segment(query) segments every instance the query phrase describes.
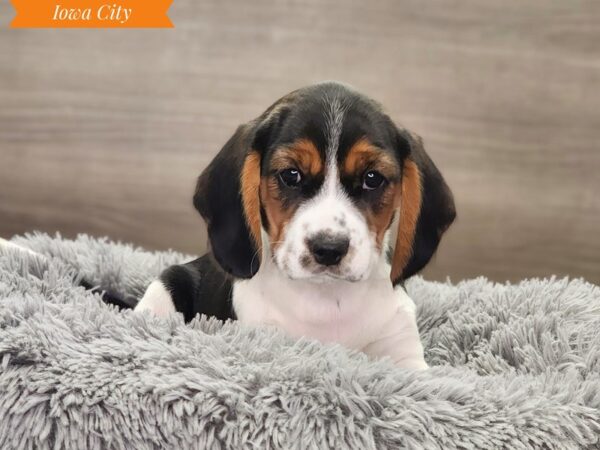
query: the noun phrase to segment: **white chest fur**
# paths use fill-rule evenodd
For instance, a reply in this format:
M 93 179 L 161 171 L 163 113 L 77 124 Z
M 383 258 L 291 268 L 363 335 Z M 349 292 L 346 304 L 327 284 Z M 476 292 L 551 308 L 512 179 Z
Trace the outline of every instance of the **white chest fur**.
M 349 348 L 363 351 L 372 356 L 390 356 L 399 366 L 416 368 L 427 368 L 416 324 L 414 303 L 401 286 L 394 289 L 389 279 L 389 265 L 383 263 L 368 280 L 360 282 L 336 281 L 316 283 L 300 280 L 291 280 L 279 272 L 275 266 L 266 262 L 252 279 L 234 282 L 233 303 L 238 320 L 250 324 L 273 325 L 296 337 L 304 336 L 317 339 L 323 342 L 337 342 Z

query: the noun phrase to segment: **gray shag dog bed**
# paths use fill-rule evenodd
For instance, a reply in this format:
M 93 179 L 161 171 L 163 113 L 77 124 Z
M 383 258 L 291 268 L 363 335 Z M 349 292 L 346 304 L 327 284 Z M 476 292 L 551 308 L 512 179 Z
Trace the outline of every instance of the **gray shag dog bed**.
M 73 241 L 38 234 L 12 239 L 48 257 L 40 260 L 22 252 L 0 251 L 0 448 L 73 449 L 235 448 L 432 449 L 567 449 L 600 448 L 600 288 L 580 280 L 553 279 L 525 281 L 517 285 L 496 285 L 482 278 L 450 284 L 428 282 L 416 276 L 406 287 L 418 306 L 418 321 L 431 370 L 419 372 L 398 369 L 388 360 L 370 362 L 363 354 L 307 340 L 295 341 L 275 331 L 199 318 L 186 325 L 177 314 L 165 320 L 104 304 L 99 295 L 80 287 L 82 280 L 128 299 L 139 298 L 147 285 L 165 266 L 190 259 L 175 252 L 154 253 L 82 235 Z

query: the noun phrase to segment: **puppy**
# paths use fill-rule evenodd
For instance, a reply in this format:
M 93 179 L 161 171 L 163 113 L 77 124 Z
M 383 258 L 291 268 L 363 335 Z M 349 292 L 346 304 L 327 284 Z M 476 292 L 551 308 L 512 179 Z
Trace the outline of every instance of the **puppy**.
M 403 281 L 424 267 L 437 249 L 442 235 L 456 217 L 453 196 L 441 175 L 424 150 L 420 138 L 394 125 L 378 104 L 344 85 L 328 82 L 296 90 L 277 101 L 255 120 L 240 126 L 199 178 L 193 203 L 207 223 L 211 252 L 193 262 L 168 268 L 149 287 L 136 308 L 163 315 L 179 310 L 190 321 L 197 313 L 259 325 L 273 325 L 293 336 L 306 336 L 326 342 L 336 342 L 374 357 L 389 356 L 400 367 L 422 369 L 427 367 L 415 319 L 415 306 L 403 288 Z

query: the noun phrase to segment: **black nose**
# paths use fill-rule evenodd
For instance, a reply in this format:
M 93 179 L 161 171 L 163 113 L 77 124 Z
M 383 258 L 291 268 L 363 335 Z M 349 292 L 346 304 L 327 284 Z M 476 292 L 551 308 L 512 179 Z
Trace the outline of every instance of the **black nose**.
M 320 233 L 307 240 L 308 247 L 317 263 L 327 266 L 337 265 L 347 253 L 349 248 L 349 241 L 348 237 L 341 235 L 332 235 L 324 233 Z

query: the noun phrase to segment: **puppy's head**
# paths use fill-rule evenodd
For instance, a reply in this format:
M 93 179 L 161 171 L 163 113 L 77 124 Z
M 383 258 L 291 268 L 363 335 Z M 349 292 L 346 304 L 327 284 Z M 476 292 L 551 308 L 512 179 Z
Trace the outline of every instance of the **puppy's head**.
M 435 251 L 443 233 L 454 220 L 455 213 L 452 195 L 441 175 L 425 152 L 420 139 L 396 127 L 376 103 L 345 86 L 335 83 L 324 83 L 295 91 L 279 100 L 254 121 L 241 126 L 199 178 L 193 203 L 206 220 L 213 254 L 224 270 L 239 278 L 250 278 L 257 272 L 264 256 L 271 258 L 278 269 L 292 279 L 360 281 L 369 277 L 380 260 L 390 254 L 391 280 L 395 284 L 415 273 L 425 266 Z

